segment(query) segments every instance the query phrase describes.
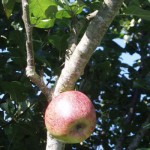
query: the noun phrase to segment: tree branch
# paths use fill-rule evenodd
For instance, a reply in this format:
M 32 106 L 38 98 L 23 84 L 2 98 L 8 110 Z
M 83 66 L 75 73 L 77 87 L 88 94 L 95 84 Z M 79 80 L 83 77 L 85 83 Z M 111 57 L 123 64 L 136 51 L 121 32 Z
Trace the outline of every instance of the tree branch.
M 123 0 L 105 0 L 105 2 L 103 5 L 103 9 L 98 12 L 98 14 L 96 11 L 92 18 L 94 19 L 90 22 L 90 23 L 86 31 L 81 40 L 72 52 L 73 52 L 69 60 L 65 63 L 65 67 L 64 67 L 58 80 L 55 87 L 54 91 L 54 95 L 57 95 L 62 92 L 65 91 L 74 89 L 74 85 L 78 78 L 84 73 L 84 69 L 90 58 L 93 52 L 100 43 L 103 37 L 114 18 L 118 12 L 123 2 Z M 48 139 L 51 139 L 49 134 L 47 134 L 47 146 L 52 141 L 48 141 Z M 61 150 L 61 146 L 60 146 L 55 149 L 57 150 Z M 47 147 L 47 149 L 45 150 L 50 150 L 52 149 Z M 76 42 L 76 39 L 75 41 L 72 42 Z
M 66 59 L 65 64 L 67 64 L 70 58 L 70 57 L 73 53 L 76 48 L 79 34 L 80 34 L 80 32 L 84 25 L 86 24 L 87 20 L 89 21 L 95 17 L 98 12 L 98 10 L 95 11 L 87 15 L 86 20 L 85 22 L 85 20 L 82 22 L 83 21 L 79 21 L 75 18 L 71 19 L 73 20 L 72 23 L 72 27 L 70 37 L 67 39 L 68 43 L 68 49 L 66 51 Z
M 62 71 L 60 76 L 58 80 L 54 91 L 54 95 L 56 95 L 61 92 L 73 89 L 74 87 L 74 85 L 78 78 L 84 73 L 84 69 L 90 58 L 93 52 L 100 43 L 103 37 L 114 18 L 118 12 L 123 2 L 123 0 L 104 0 L 104 2 L 102 10 L 100 10 L 90 23 L 86 31 L 81 40 L 75 49 L 69 60 L 66 64 Z
M 32 27 L 30 26 L 29 13 L 29 9 L 28 0 L 22 0 L 22 5 L 23 15 L 22 17 L 24 22 L 26 33 L 26 44 L 27 58 L 27 62 L 26 73 L 27 77 L 29 77 L 31 81 L 37 85 L 45 96 L 48 98 L 51 97 L 50 92 L 50 91 L 45 84 L 42 77 L 41 77 L 36 73 L 35 68 L 34 53 L 33 49 L 32 34 Z
M 22 0 L 22 1 L 23 19 L 25 27 L 26 33 L 26 44 L 27 58 L 27 62 L 26 73 L 27 77 L 29 77 L 32 82 L 36 84 L 47 98 L 50 101 L 52 97 L 50 90 L 48 89 L 43 80 L 36 72 L 35 70 L 34 53 L 33 49 L 32 34 L 32 27 L 30 25 L 29 14 L 29 10 L 28 1 L 26 0 Z M 64 144 L 51 137 L 47 131 L 47 143 L 46 150 L 63 150 L 65 146 Z
M 130 144 L 127 149 L 128 150 L 135 150 L 143 137 L 149 129 L 149 128 L 144 127 L 149 123 L 150 123 L 150 114 L 149 114 L 146 120 L 142 125 L 140 130 L 138 131 L 135 137 Z
M 54 138 L 47 132 L 47 141 L 46 150 L 64 150 L 65 148 L 65 144 L 58 141 Z
M 118 150 L 122 150 L 123 148 L 123 143 L 126 137 L 126 136 L 129 132 L 128 127 L 133 119 L 134 115 L 135 115 L 135 111 L 137 103 L 139 102 L 140 96 L 140 92 L 137 88 L 133 94 L 132 100 L 130 104 L 129 111 L 127 114 L 127 116 L 124 120 L 123 124 L 126 128 L 127 129 L 123 130 L 122 134 L 120 136 L 117 140 L 117 141 L 115 149 Z
M 63 69 L 55 87 L 54 91 L 54 95 L 56 95 L 60 93 L 61 92 L 73 89 L 75 83 L 79 77 L 83 74 L 84 70 L 84 69 L 90 58 L 93 52 L 100 43 L 103 37 L 109 26 L 118 12 L 120 7 L 123 2 L 123 0 L 104 0 L 103 9 L 98 12 L 90 23 L 86 31 L 78 45 L 72 50 L 73 54 L 71 56 L 69 60 L 65 65 L 64 69 Z M 34 57 L 33 47 L 32 40 L 32 28 L 29 23 L 28 4 L 27 0 L 22 0 L 23 18 L 24 23 L 25 25 L 27 40 L 26 39 L 27 58 L 27 62 L 26 73 L 32 82 L 36 84 L 47 97 L 49 97 L 49 90 L 46 86 L 43 81 L 38 75 L 35 70 Z M 53 139 L 47 132 L 47 145 L 46 150 L 60 150 L 64 149 L 64 144 L 59 142 L 55 139 Z M 50 97 L 49 100 L 51 99 Z

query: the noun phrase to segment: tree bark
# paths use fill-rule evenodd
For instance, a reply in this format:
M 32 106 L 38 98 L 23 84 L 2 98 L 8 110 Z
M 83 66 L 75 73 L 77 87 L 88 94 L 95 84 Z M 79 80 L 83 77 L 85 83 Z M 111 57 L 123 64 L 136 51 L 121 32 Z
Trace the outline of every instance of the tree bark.
M 41 77 L 36 73 L 35 68 L 35 63 L 34 54 L 32 38 L 32 26 L 30 25 L 29 12 L 29 7 L 28 0 L 22 0 L 22 8 L 23 12 L 22 19 L 23 19 L 26 33 L 26 45 L 27 59 L 26 59 L 27 61 L 26 74 L 29 79 L 38 86 L 43 93 L 47 98 L 51 97 L 50 91 L 46 85 L 45 84 L 42 77 Z
M 107 30 L 114 18 L 117 14 L 123 2 L 123 0 L 104 0 L 103 7 L 94 14 L 95 17 L 93 19 L 89 24 L 82 38 L 78 44 L 73 51 L 72 54 L 69 59 L 65 65 L 57 82 L 54 91 L 54 95 L 57 95 L 62 92 L 74 89 L 75 82 L 77 81 L 80 76 L 84 73 L 84 69 L 96 47 L 99 46 L 102 39 Z M 49 90 L 45 85 L 43 81 L 40 76 L 39 77 L 35 70 L 34 57 L 32 42 L 32 29 L 29 22 L 28 5 L 28 0 L 22 0 L 23 16 L 23 18 L 25 26 L 27 38 L 26 42 L 27 56 L 27 64 L 26 73 L 30 80 L 37 85 L 46 96 L 50 100 L 51 100 L 51 96 L 49 94 Z M 64 143 L 62 143 L 51 137 L 51 135 L 47 133 L 47 143 L 46 150 L 63 150 L 64 148 Z M 77 44 L 75 43 L 71 43 L 75 45 Z
M 93 52 L 96 48 L 98 46 L 99 46 L 102 39 L 107 30 L 114 18 L 117 14 L 123 2 L 123 0 L 105 0 L 103 6 L 104 7 L 100 10 L 99 11 L 90 23 L 87 29 L 82 38 L 78 44 L 70 57 L 70 58 L 65 65 L 58 80 L 54 90 L 54 95 L 57 95 L 62 92 L 70 90 L 73 90 L 74 88 L 75 83 L 78 79 L 84 72 L 84 69 L 90 58 Z M 55 150 L 61 150 L 62 145 L 64 145 L 63 142 L 61 146 L 61 143 L 58 148 L 57 145 Z M 48 141 L 47 139 L 47 145 L 52 145 L 50 140 Z M 48 140 L 50 135 L 46 135 L 48 136 L 47 138 Z M 45 150 L 51 150 L 51 148 L 47 149 Z
M 63 69 L 59 78 L 56 85 L 54 93 L 56 95 L 61 92 L 74 89 L 74 85 L 78 78 L 84 73 L 84 69 L 90 58 L 93 52 L 96 48 L 98 46 L 99 46 L 102 39 L 107 30 L 114 18 L 118 12 L 123 2 L 123 0 L 105 0 L 102 8 L 97 14 L 93 20 L 90 23 L 87 29 L 82 38 L 76 47 L 68 62 Z
M 46 150 L 64 150 L 65 148 L 65 144 L 64 144 L 53 138 L 52 137 L 47 131 L 47 141 Z

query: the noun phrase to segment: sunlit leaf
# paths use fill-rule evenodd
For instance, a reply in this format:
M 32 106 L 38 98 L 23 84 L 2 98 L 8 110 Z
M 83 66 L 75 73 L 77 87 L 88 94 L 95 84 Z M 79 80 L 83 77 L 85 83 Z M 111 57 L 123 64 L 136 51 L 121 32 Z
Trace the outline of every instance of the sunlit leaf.
M 71 18 L 71 15 L 65 10 L 61 10 L 56 13 L 56 18 L 60 19 L 65 18 Z
M 46 1 L 38 0 L 29 0 L 29 5 L 30 19 L 30 23 L 36 27 L 43 28 L 48 28 L 53 26 L 55 21 L 55 14 L 57 11 L 57 6 L 55 2 L 56 1 L 50 0 L 44 0 Z

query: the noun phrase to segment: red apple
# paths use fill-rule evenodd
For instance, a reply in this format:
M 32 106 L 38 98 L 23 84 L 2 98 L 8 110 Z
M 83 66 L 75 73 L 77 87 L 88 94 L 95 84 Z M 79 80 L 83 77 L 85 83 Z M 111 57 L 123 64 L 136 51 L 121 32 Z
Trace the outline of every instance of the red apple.
M 48 106 L 45 113 L 45 124 L 47 129 L 52 136 L 57 139 L 63 142 L 68 143 L 79 143 L 83 141 L 89 137 L 93 131 L 95 127 L 96 123 L 96 115 L 94 107 L 92 103 L 87 96 L 82 93 L 78 91 L 68 91 L 60 94 L 52 99 L 52 100 Z

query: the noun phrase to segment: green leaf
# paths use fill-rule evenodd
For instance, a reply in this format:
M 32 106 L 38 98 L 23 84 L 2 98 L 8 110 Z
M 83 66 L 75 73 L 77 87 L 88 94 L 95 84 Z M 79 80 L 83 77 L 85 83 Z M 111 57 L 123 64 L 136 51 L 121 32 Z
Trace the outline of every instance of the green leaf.
M 146 125 L 145 124 L 144 128 L 149 129 L 150 129 L 150 123 Z
M 69 11 L 63 10 L 61 10 L 57 12 L 56 15 L 57 20 L 58 19 L 67 18 L 71 18 L 71 15 L 67 12 Z
M 67 2 L 69 1 L 64 1 L 64 3 L 60 3 L 60 2 L 56 4 L 58 4 L 57 8 L 58 6 L 58 11 L 56 15 L 56 18 L 60 19 L 65 18 L 69 18 L 73 17 L 78 14 L 82 12 L 83 8 L 85 7 L 84 3 L 80 3 L 79 1 L 75 1 L 72 3 Z
M 19 101 L 18 102 L 26 100 L 27 96 L 26 93 L 26 89 L 22 84 L 22 83 L 17 81 L 14 81 L 10 82 L 2 82 L 1 85 L 3 89 L 4 90 L 8 93 L 10 94 L 10 98 L 15 101 Z
M 55 15 L 57 11 L 57 3 L 56 5 L 55 1 L 51 0 L 43 0 L 45 1 L 39 0 L 29 0 L 29 5 L 30 19 L 30 23 L 34 25 L 35 27 L 42 28 L 48 28 L 53 26 L 55 21 Z
M 15 4 L 15 0 L 2 0 L 2 3 L 5 10 L 6 16 L 9 18 L 11 15 Z
M 130 6 L 126 9 L 124 13 L 127 15 L 133 15 L 146 20 L 150 21 L 150 11 L 146 10 L 143 9 L 137 6 L 133 5 Z
M 45 14 L 47 18 L 54 18 L 57 11 L 57 7 L 53 5 L 51 6 L 50 6 L 46 9 Z
M 56 48 L 60 51 L 62 51 L 65 47 L 66 49 L 67 42 L 66 44 L 66 39 L 69 37 L 66 35 L 59 36 L 57 35 L 51 35 L 53 36 L 49 36 L 49 42 Z
M 76 13 L 76 15 L 81 13 L 83 9 L 84 5 L 80 6 L 80 7 L 76 5 L 72 5 L 74 6 L 71 6 L 71 8 L 74 13 L 75 15 Z
M 19 46 L 20 50 L 19 50 L 22 55 L 25 55 L 25 38 L 21 31 L 15 30 L 14 30 L 10 32 L 9 35 L 9 39 L 11 43 L 16 45 Z
M 150 90 L 150 81 L 146 78 L 142 79 L 136 79 L 133 83 L 133 87 L 137 88 L 141 88 L 146 90 Z
M 3 120 L 4 118 L 4 111 L 0 111 L 0 124 L 1 124 L 5 121 Z
M 140 5 L 139 0 L 131 0 L 129 4 L 131 7 L 131 5 L 134 6 L 139 6 Z
M 48 60 L 44 57 L 40 56 L 36 56 L 38 61 L 42 62 L 44 66 L 46 63 L 46 66 L 50 67 L 51 66 Z
M 35 27 L 42 28 L 49 28 L 54 26 L 55 19 L 39 19 L 35 17 L 32 17 L 31 22 L 32 25 L 33 23 Z
M 21 0 L 16 0 L 16 2 L 21 3 Z

